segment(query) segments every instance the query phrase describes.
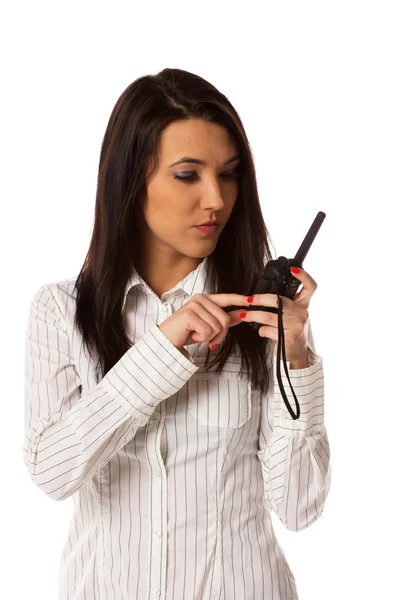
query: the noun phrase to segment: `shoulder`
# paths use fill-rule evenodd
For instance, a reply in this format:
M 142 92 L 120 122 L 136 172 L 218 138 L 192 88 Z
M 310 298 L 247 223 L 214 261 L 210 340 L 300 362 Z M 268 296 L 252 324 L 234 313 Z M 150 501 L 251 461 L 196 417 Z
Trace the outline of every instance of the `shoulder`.
M 78 275 L 76 275 L 58 281 L 45 283 L 34 291 L 32 300 L 32 304 L 45 304 L 49 308 L 51 304 L 53 310 L 60 313 L 64 320 L 68 320 L 68 316 L 74 313 L 76 298 L 76 291 L 75 286 Z

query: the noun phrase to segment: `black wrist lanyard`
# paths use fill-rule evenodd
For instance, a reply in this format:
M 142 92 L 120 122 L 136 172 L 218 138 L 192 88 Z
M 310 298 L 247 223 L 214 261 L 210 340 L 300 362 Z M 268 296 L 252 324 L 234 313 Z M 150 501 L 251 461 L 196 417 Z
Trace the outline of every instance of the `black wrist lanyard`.
M 277 359 L 277 375 L 278 383 L 283 399 L 288 410 L 294 420 L 299 419 L 300 415 L 300 407 L 289 377 L 286 361 L 285 345 L 283 320 L 282 300 L 278 292 L 278 336 Z M 282 382 L 280 364 L 281 350 L 284 363 L 284 367 L 290 387 L 292 391 L 296 405 L 296 412 L 295 414 L 290 405 Z

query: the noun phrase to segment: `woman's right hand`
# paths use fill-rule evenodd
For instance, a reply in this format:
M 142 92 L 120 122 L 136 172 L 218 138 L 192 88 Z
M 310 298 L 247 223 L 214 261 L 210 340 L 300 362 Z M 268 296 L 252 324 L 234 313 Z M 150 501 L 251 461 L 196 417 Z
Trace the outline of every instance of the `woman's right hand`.
M 196 294 L 178 310 L 162 322 L 158 327 L 176 348 L 181 350 L 183 346 L 205 341 L 209 346 L 222 343 L 227 334 L 228 328 L 243 322 L 239 315 L 246 309 L 231 310 L 228 314 L 220 307 L 248 305 L 247 296 L 231 293 L 222 293 L 218 294 Z

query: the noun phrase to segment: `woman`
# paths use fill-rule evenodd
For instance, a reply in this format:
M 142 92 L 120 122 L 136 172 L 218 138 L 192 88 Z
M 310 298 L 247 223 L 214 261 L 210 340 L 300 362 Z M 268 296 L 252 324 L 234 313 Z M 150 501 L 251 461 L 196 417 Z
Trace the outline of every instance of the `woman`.
M 275 536 L 270 514 L 273 510 L 285 527 L 296 532 L 310 526 L 321 515 L 330 485 L 329 443 L 324 423 L 324 386 L 322 358 L 314 351 L 307 307 L 318 284 L 303 270 L 296 275 L 304 286 L 294 299 L 282 298 L 287 366 L 302 411 L 299 420 L 291 420 L 276 383 L 278 315 L 263 311 L 223 310 L 229 306 L 276 306 L 277 295 L 261 293 L 247 300 L 271 255 L 258 196 L 252 153 L 241 120 L 227 98 L 203 78 L 178 69 L 165 69 L 156 75 L 137 78 L 121 95 L 112 111 L 101 149 L 93 236 L 79 276 L 41 286 L 33 297 L 27 326 L 24 459 L 33 483 L 54 501 L 73 497 L 75 508 L 60 565 L 59 600 L 128 600 L 155 597 L 171 600 L 230 598 L 288 600 L 298 599 L 294 577 Z M 199 224 L 217 220 L 219 228 L 199 229 Z M 246 324 L 253 321 L 263 324 L 258 332 Z

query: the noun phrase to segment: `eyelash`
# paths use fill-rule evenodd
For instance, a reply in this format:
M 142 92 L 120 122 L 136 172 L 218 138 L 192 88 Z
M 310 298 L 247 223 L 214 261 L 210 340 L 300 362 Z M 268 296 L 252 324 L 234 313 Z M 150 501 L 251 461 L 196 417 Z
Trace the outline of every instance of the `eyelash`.
M 174 175 L 174 179 L 177 179 L 186 183 L 186 182 L 191 183 L 197 178 L 197 173 L 193 172 L 184 172 L 187 173 L 191 173 L 191 175 L 186 177 L 180 177 L 176 172 Z M 233 170 L 223 173 L 221 174 L 231 179 L 239 178 L 241 176 L 241 172 L 240 171 L 236 169 L 237 170 Z

